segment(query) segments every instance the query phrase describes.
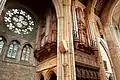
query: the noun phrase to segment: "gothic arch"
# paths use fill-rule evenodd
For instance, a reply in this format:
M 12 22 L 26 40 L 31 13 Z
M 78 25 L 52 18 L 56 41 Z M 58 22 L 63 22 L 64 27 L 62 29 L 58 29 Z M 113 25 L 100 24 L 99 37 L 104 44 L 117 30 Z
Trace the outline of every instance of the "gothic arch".
M 106 43 L 102 38 L 98 38 L 98 40 L 99 44 L 103 47 L 109 60 L 111 67 L 111 68 L 113 72 L 114 75 L 115 73 L 114 74 L 113 64 L 111 58 L 109 53 L 110 53 L 107 45 L 107 41 Z
M 104 26 L 107 25 L 111 24 L 112 19 L 112 15 L 114 11 L 115 7 L 119 2 L 119 0 L 110 0 L 106 6 L 105 7 L 102 13 L 101 18 L 102 23 Z M 110 8 L 110 6 L 111 6 L 111 7 Z
M 112 61 L 109 54 L 109 50 L 107 45 L 107 41 L 105 44 L 105 42 L 102 38 L 98 38 L 98 40 L 99 44 L 103 47 L 107 55 L 109 60 L 110 60 L 110 64 L 112 65 Z
M 56 80 L 57 80 L 57 77 L 56 72 L 53 68 L 53 70 L 48 70 L 46 74 L 46 80 L 51 80 L 49 79 L 53 76 L 51 75 L 56 75 Z
M 60 0 L 52 0 L 53 4 L 54 5 L 57 17 L 64 15 L 62 13 L 62 3 L 61 5 Z
M 45 80 L 43 74 L 40 74 L 40 80 Z
M 1 35 L 0 36 L 0 55 L 4 53 L 3 52 L 7 43 L 7 41 L 5 37 Z
M 25 43 L 21 45 L 21 49 L 22 48 L 26 45 L 29 45 L 33 50 L 33 44 L 32 46 L 29 42 L 25 42 Z
M 7 40 L 5 36 L 1 35 L 0 36 L 1 37 L 2 37 L 4 42 L 5 42 L 6 45 L 7 41 Z
M 20 41 L 16 39 L 11 39 L 13 40 L 9 40 L 11 41 L 7 44 L 11 44 L 10 43 L 15 41 L 16 42 L 21 46 L 21 42 Z

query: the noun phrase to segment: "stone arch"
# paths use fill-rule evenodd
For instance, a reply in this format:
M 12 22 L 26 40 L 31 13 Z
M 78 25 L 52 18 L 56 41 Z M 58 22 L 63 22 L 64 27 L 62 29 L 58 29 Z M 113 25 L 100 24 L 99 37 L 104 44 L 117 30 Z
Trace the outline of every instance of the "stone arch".
M 5 48 L 5 47 L 7 43 L 7 42 L 6 38 L 2 35 L 0 35 L 0 56 L 2 54 L 3 55 Z
M 107 25 L 111 24 L 113 11 L 114 11 L 115 7 L 119 2 L 119 0 L 110 0 L 104 9 L 102 13 L 101 18 L 102 23 L 104 26 Z M 111 7 L 110 8 L 110 6 L 111 6 Z
M 107 44 L 106 42 L 105 44 L 105 42 L 102 38 L 98 38 L 100 44 L 101 44 L 105 51 L 107 55 L 109 60 L 110 60 L 111 65 L 112 65 L 112 61 L 109 54 L 109 50 Z
M 0 36 L 3 40 L 6 46 L 7 43 L 7 40 L 5 36 L 1 35 Z
M 119 44 L 115 42 L 118 42 L 113 38 L 115 38 L 114 34 L 112 37 L 112 34 L 110 30 L 110 27 L 112 22 L 112 18 L 113 12 L 116 6 L 119 2 L 120 0 L 110 0 L 104 9 L 102 13 L 101 18 L 102 23 L 104 32 L 105 34 L 106 40 L 108 44 L 108 47 L 110 52 L 109 52 L 114 68 L 113 66 L 114 70 L 113 68 L 114 72 L 115 76 L 114 74 L 115 78 L 115 79 L 119 80 L 120 78 L 119 73 L 120 75 L 119 69 L 120 71 L 120 66 L 119 68 L 120 64 L 120 63 L 117 63 L 116 65 L 116 61 L 120 62 L 118 61 L 120 61 L 119 56 L 120 56 L 119 51 L 120 53 Z
M 15 41 L 16 42 L 21 46 L 21 42 L 20 41 L 16 39 L 12 39 L 8 44 L 12 44 L 10 43 Z
M 22 49 L 25 45 L 29 45 L 33 50 L 33 45 L 32 45 L 28 42 L 26 42 L 20 46 L 23 46 L 21 47 Z
M 62 3 L 61 5 L 60 0 L 52 0 L 53 5 L 54 5 L 57 17 L 59 17 L 63 15 L 62 10 Z
M 53 77 L 55 79 L 53 80 L 57 80 L 57 78 L 56 71 L 52 70 L 48 70 L 48 71 L 46 75 L 46 80 L 52 80 Z
M 43 74 L 40 74 L 40 80 L 44 80 L 44 78 Z
M 98 41 L 101 46 L 102 46 L 105 51 L 107 56 L 110 63 L 111 68 L 114 75 L 115 75 L 113 67 L 113 64 L 109 53 L 110 53 L 109 49 L 107 45 L 107 41 L 106 43 L 102 38 L 98 38 Z
M 44 74 L 41 72 L 40 72 L 36 73 L 36 75 L 35 80 L 45 80 Z

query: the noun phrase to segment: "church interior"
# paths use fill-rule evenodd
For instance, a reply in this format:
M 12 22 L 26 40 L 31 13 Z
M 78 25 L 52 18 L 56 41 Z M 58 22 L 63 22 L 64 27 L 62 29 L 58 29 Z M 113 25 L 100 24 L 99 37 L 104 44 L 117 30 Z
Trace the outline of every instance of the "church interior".
M 0 80 L 120 80 L 120 40 L 120 0 L 0 0 Z

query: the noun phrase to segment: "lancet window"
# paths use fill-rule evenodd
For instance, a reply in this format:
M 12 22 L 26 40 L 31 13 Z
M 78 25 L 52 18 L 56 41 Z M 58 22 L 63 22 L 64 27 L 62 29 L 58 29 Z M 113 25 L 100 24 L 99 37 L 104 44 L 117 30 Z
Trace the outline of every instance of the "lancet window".
M 26 44 L 23 48 L 22 51 L 21 60 L 23 60 L 28 61 L 29 59 L 30 54 L 31 50 L 31 49 L 30 45 Z
M 0 56 L 2 53 L 3 48 L 4 44 L 4 41 L 2 37 L 0 37 Z
M 12 41 L 9 46 L 7 53 L 7 57 L 14 58 L 15 58 L 18 52 L 18 51 L 20 44 L 18 41 Z

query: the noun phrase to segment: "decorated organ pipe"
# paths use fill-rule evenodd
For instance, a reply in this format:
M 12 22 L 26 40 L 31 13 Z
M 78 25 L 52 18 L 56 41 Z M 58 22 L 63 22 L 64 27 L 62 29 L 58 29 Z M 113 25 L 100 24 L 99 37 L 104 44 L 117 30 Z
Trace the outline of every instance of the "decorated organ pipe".
M 57 23 L 56 18 L 55 12 L 54 14 L 52 11 L 49 11 L 49 12 L 44 18 L 41 22 L 41 24 L 40 28 L 41 26 L 40 31 L 40 37 L 39 35 L 40 41 L 39 40 L 40 44 L 40 47 L 44 47 L 44 45 L 46 45 L 48 43 L 56 42 L 57 38 L 57 25 L 56 27 Z

